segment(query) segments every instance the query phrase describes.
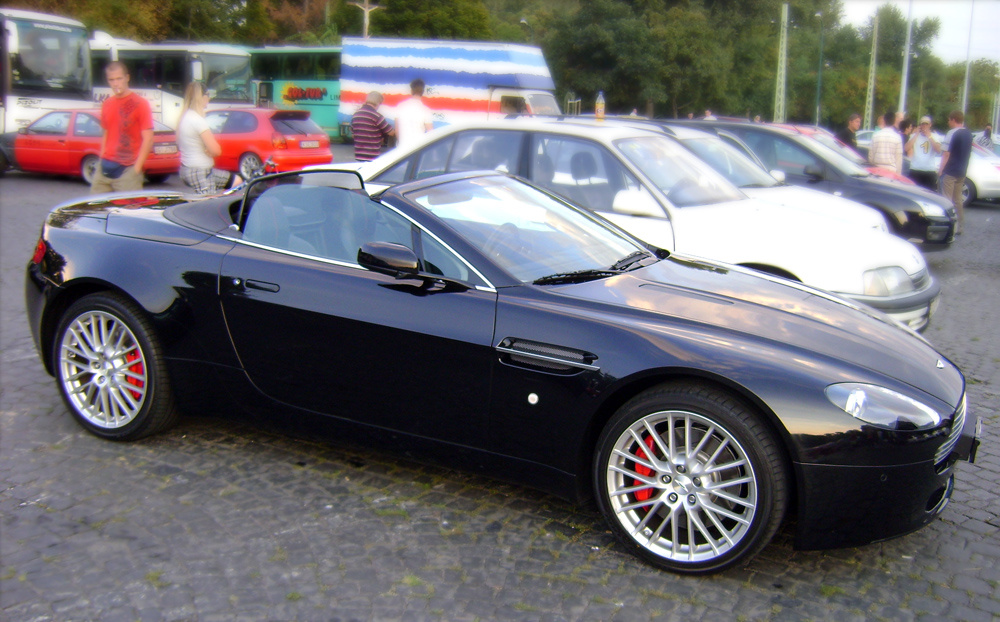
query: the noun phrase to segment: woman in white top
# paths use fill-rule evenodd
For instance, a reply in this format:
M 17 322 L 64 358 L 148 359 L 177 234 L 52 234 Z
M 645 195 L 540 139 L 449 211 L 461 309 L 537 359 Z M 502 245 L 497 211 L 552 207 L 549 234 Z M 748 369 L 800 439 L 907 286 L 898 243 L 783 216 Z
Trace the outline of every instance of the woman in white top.
M 179 175 L 184 182 L 199 194 L 214 194 L 227 187 L 234 178 L 232 174 L 214 168 L 214 157 L 221 155 L 221 147 L 212 134 L 205 116 L 205 111 L 209 98 L 205 85 L 200 82 L 192 82 L 186 87 L 181 118 L 177 130 L 177 142 L 181 157 L 181 164 Z

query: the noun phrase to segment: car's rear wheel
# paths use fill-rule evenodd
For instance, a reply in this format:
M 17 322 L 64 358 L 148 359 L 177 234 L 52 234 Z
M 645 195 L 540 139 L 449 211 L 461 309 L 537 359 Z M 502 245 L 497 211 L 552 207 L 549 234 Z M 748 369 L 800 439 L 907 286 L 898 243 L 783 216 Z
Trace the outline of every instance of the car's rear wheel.
M 238 166 L 240 175 L 245 181 L 261 175 L 263 172 L 263 163 L 259 156 L 251 152 L 249 152 L 242 155 L 239 160 Z
M 598 504 L 618 540 L 629 550 L 658 567 L 679 573 L 700 574 L 719 571 L 750 559 L 769 542 L 782 522 L 788 503 L 788 474 L 784 457 L 771 433 L 754 412 L 725 391 L 703 384 L 665 384 L 640 394 L 621 407 L 603 430 L 596 450 L 595 481 Z
M 977 190 L 974 183 L 967 178 L 965 178 L 962 190 L 963 205 L 967 205 L 977 200 Z
M 72 304 L 61 318 L 54 343 L 53 358 L 58 386 L 72 414 L 85 429 L 102 438 L 114 440 L 131 440 L 159 432 L 176 422 L 177 414 L 168 376 L 159 344 L 149 322 L 135 304 L 118 295 L 107 293 L 87 295 Z
M 81 176 L 87 184 L 92 184 L 97 171 L 97 167 L 99 164 L 99 158 L 95 155 L 86 155 L 81 162 Z

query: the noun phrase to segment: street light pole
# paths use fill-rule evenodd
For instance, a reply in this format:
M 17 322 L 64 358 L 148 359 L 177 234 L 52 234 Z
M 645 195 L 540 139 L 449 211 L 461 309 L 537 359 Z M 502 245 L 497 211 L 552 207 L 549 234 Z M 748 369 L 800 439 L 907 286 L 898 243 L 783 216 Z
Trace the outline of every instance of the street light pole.
M 912 0 L 910 0 L 909 9 L 907 20 L 907 31 L 904 54 L 901 83 L 901 87 L 898 110 L 904 113 L 906 112 L 906 103 L 908 82 L 909 70 L 912 24 Z M 917 113 L 922 112 L 918 109 Z
M 815 108 L 816 112 L 815 119 L 815 124 L 818 128 L 820 121 L 821 99 L 822 82 L 824 35 L 822 13 L 818 11 L 815 15 L 820 18 L 820 33 L 819 56 L 819 60 L 817 80 L 816 101 Z

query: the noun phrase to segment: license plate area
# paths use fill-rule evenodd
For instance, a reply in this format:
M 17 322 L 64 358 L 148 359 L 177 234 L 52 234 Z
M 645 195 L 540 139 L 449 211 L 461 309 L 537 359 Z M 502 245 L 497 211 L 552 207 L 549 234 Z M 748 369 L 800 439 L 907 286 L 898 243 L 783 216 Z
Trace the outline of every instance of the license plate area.
M 307 149 L 310 148 L 319 148 L 319 140 L 306 140 L 300 142 L 300 146 Z

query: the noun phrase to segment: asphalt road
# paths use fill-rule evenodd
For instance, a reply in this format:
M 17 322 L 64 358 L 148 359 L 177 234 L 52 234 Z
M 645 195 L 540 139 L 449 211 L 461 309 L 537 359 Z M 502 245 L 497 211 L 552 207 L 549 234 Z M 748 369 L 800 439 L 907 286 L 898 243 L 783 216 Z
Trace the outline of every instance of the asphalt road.
M 679 577 L 651 568 L 618 548 L 594 509 L 577 507 L 529 489 L 414 462 L 410 458 L 324 440 L 304 441 L 246 423 L 231 413 L 185 419 L 169 433 L 131 444 L 102 442 L 74 424 L 34 352 L 23 311 L 23 270 L 49 207 L 88 191 L 81 182 L 12 173 L 0 178 L 0 619 L 15 620 L 605 620 L 995 620 L 1000 614 L 1000 457 L 996 409 L 1000 377 L 1000 205 L 981 203 L 968 208 L 965 232 L 951 249 L 928 256 L 934 274 L 943 282 L 943 300 L 926 337 L 967 373 L 971 410 L 985 419 L 978 463 L 960 465 L 953 500 L 940 519 L 912 535 L 859 548 L 822 552 L 795 552 L 787 526 L 752 564 L 713 577 Z M 181 187 L 175 177 L 166 186 Z

